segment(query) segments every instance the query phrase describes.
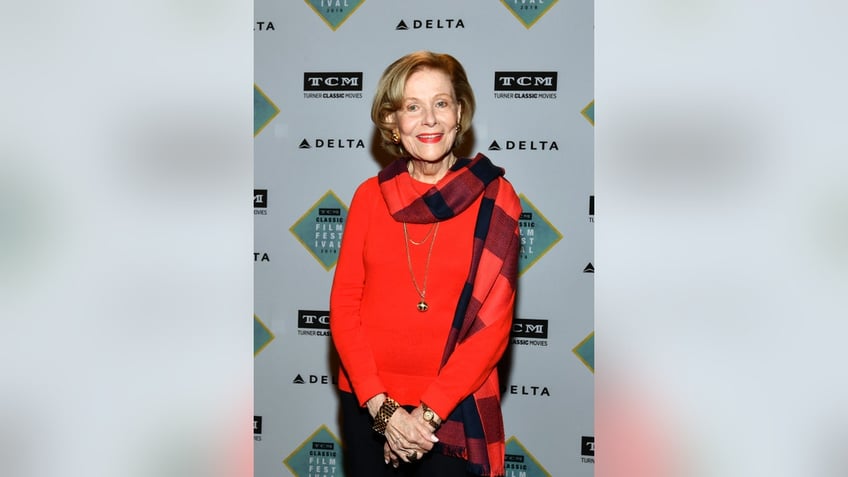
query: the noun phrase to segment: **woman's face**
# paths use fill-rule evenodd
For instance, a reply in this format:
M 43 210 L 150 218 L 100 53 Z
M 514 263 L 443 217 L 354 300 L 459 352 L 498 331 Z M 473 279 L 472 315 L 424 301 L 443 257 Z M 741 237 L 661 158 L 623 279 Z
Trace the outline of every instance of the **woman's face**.
M 454 91 L 449 76 L 440 70 L 432 69 L 422 69 L 411 74 L 405 83 L 403 102 L 400 109 L 393 114 L 401 140 L 402 147 L 415 159 L 431 162 L 437 162 L 449 157 L 457 134 L 456 128 L 461 114 L 461 108 L 454 96 Z

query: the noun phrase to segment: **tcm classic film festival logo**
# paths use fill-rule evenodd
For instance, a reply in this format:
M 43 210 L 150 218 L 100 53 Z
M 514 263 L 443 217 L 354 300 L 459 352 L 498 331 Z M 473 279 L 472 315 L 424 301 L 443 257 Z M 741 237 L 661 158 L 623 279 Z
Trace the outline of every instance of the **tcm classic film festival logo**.
M 366 0 L 305 0 L 307 4 L 311 7 L 316 14 L 323 19 L 326 24 L 334 31 L 338 29 L 356 10 Z
M 262 90 L 256 85 L 254 85 L 254 98 L 253 102 L 254 120 L 254 138 L 279 114 L 280 110 Z
M 298 477 L 337 477 L 343 475 L 343 457 L 340 442 L 328 429 L 326 425 L 322 425 L 283 461 L 292 474 Z
M 258 316 L 254 314 L 254 330 L 253 334 L 254 348 L 254 357 L 256 357 L 270 342 L 274 340 L 275 336 L 271 331 Z
M 538 461 L 522 444 L 515 436 L 506 441 L 505 458 L 505 477 L 553 477 Z
M 553 5 L 557 3 L 557 0 L 501 0 L 501 3 L 506 6 L 519 21 L 528 29 L 529 29 L 540 19 L 546 14 Z
M 332 191 L 329 191 L 320 199 L 291 227 L 290 231 L 320 264 L 328 271 L 336 264 L 347 214 L 347 208 Z
M 522 212 L 519 219 L 520 248 L 519 255 L 519 276 L 537 262 L 561 240 L 563 236 L 522 193 L 518 195 L 522 206 Z

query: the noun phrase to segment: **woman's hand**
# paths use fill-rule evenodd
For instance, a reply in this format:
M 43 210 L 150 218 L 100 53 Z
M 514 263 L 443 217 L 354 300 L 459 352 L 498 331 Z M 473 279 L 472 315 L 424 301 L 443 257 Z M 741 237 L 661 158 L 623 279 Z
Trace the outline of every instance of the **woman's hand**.
M 387 440 L 384 444 L 384 459 L 387 464 L 391 463 L 394 468 L 399 468 L 399 463 L 398 456 L 392 450 Z
M 386 396 L 383 392 L 371 398 L 366 402 L 366 406 L 373 420 L 376 416 L 380 408 L 386 400 Z
M 410 462 L 420 459 L 425 453 L 430 451 L 438 440 L 429 424 L 422 419 L 423 409 L 419 406 L 410 413 L 402 408 L 398 408 L 389 420 L 386 430 L 385 435 L 388 446 L 395 456 L 405 462 Z

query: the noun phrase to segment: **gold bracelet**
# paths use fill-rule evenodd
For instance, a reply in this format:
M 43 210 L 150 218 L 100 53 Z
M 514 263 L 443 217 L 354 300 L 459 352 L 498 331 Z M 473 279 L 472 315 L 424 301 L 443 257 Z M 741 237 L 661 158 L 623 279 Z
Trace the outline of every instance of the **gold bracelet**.
M 385 431 L 390 418 L 399 407 L 399 403 L 390 397 L 387 396 L 374 419 L 374 423 L 372 427 L 374 431 L 382 435 L 385 435 Z

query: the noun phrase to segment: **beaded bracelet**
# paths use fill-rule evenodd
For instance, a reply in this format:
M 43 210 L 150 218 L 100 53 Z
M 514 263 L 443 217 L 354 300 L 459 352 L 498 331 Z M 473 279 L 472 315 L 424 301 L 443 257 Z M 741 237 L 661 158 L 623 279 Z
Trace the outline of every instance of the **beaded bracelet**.
M 389 420 L 394 413 L 399 407 L 399 403 L 390 397 L 386 397 L 377 414 L 374 419 L 374 423 L 372 427 L 374 431 L 382 435 L 384 435 Z

